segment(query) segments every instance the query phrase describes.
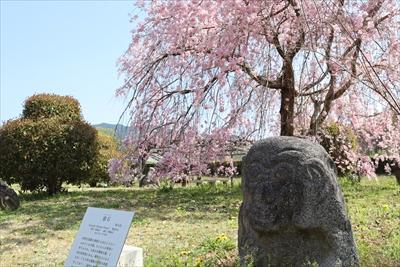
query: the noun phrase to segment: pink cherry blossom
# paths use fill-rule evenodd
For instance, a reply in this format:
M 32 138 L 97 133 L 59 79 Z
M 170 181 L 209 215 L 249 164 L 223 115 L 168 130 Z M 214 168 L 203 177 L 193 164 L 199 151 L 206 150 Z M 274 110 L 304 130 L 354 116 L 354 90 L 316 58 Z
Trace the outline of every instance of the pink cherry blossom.
M 130 100 L 127 111 L 131 118 L 131 134 L 127 143 L 129 159 L 144 162 L 153 149 L 162 149 L 164 153 L 155 172 L 164 177 L 183 179 L 187 176 L 207 173 L 207 163 L 218 160 L 223 155 L 227 140 L 237 135 L 253 140 L 276 134 L 287 135 L 302 134 L 315 135 L 325 123 L 334 121 L 353 126 L 364 140 L 366 150 L 379 147 L 393 156 L 388 144 L 397 140 L 398 124 L 388 118 L 400 115 L 400 53 L 399 49 L 400 9 L 396 0 L 330 1 L 282 0 L 226 0 L 222 1 L 200 0 L 140 1 L 136 6 L 147 15 L 138 23 L 132 33 L 132 40 L 125 54 L 120 58 L 119 66 L 125 82 L 116 92 Z M 363 160 L 360 164 L 367 170 L 369 165 Z M 369 117 L 376 113 L 382 114 L 377 117 Z M 382 127 L 387 130 L 378 130 L 373 127 Z M 377 120 L 371 123 L 365 118 Z

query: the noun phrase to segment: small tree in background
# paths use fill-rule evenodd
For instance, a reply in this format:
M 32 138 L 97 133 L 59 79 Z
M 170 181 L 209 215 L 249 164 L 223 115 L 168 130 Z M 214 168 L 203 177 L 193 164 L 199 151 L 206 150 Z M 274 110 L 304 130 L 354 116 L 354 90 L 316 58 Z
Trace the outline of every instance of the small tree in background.
M 114 136 L 103 132 L 98 130 L 97 137 L 97 141 L 99 148 L 99 155 L 97 159 L 94 164 L 93 168 L 91 169 L 89 177 L 86 181 L 91 187 L 95 187 L 99 183 L 110 183 L 110 178 L 108 172 L 108 163 L 110 159 L 119 157 L 120 153 L 118 150 L 118 143 Z
M 341 125 L 336 123 L 332 123 L 322 128 L 318 133 L 318 142 L 322 145 L 332 158 L 336 166 L 339 176 L 351 176 L 357 173 L 357 160 L 359 159 L 358 150 L 358 145 L 357 138 L 355 134 L 351 128 L 347 128 Z
M 35 191 L 45 189 L 50 195 L 60 192 L 63 182 L 74 184 L 78 184 L 88 177 L 92 167 L 98 155 L 98 145 L 96 141 L 97 134 L 96 130 L 82 119 L 79 102 L 71 97 L 46 94 L 39 94 L 28 98 L 25 102 L 22 118 L 8 121 L 0 130 L 0 177 L 9 183 L 18 183 L 23 190 Z

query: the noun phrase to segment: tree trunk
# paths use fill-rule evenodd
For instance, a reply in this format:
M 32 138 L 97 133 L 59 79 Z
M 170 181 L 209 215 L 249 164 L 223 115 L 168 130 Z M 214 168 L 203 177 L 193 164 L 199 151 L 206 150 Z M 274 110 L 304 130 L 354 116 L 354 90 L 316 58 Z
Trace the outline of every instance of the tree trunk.
M 93 181 L 91 181 L 90 183 L 89 181 L 89 185 L 92 189 L 93 188 L 97 186 L 97 182 Z
M 309 127 L 308 135 L 311 136 L 316 136 L 319 128 L 319 124 L 317 127 L 317 122 L 312 120 Z
M 281 127 L 280 136 L 294 136 L 294 108 L 296 93 L 295 88 L 294 77 L 294 73 L 292 63 L 293 57 L 284 58 L 283 67 L 283 82 L 284 86 L 281 90 L 281 98 L 280 115 Z
M 307 134 L 310 136 L 316 136 L 318 131 L 319 125 L 317 125 L 317 121 L 318 115 L 321 111 L 321 103 L 315 100 L 314 103 L 314 109 L 313 113 L 311 117 L 309 129 Z
M 51 178 L 49 179 L 48 180 L 47 189 L 47 193 L 52 196 L 60 192 L 61 190 L 61 182 L 57 182 L 62 179 L 55 179 Z
M 281 103 L 280 112 L 281 128 L 280 135 L 283 136 L 293 136 L 294 134 L 294 105 L 295 95 L 294 90 L 289 89 L 285 89 L 281 91 Z

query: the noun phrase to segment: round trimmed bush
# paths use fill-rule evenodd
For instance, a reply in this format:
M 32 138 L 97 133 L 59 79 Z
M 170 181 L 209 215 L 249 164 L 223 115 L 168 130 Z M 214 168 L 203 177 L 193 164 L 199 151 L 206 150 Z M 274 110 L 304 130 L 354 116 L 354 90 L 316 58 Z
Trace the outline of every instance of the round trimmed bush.
M 96 130 L 84 121 L 66 121 L 58 117 L 39 120 L 21 119 L 7 122 L 0 130 L 0 162 L 2 162 L 0 169 L 0 177 L 9 183 L 16 183 L 20 184 L 22 190 L 26 190 L 37 191 L 45 188 L 49 194 L 54 194 L 60 191 L 63 182 L 74 184 L 79 184 L 88 176 L 98 154 L 98 147 L 96 141 Z
M 23 112 L 22 114 L 23 118 L 37 120 L 47 118 L 56 117 L 56 116 L 64 118 L 66 120 L 82 120 L 80 105 L 78 101 L 74 98 L 70 96 L 63 96 L 52 94 L 37 94 L 30 97 L 25 100 Z
M 98 156 L 97 132 L 94 127 L 83 121 L 79 102 L 72 97 L 49 94 L 38 94 L 30 97 L 25 101 L 22 118 L 8 121 L 0 130 L 0 177 L 10 184 L 15 183 L 20 184 L 22 190 L 36 191 L 46 189 L 49 194 L 55 194 L 61 190 L 62 183 L 81 184 L 88 176 Z

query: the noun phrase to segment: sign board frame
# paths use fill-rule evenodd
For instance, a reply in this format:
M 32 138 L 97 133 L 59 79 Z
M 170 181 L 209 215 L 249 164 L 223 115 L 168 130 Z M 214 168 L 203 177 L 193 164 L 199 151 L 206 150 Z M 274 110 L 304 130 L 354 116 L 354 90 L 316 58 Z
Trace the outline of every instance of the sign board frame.
M 72 245 L 69 255 L 63 267 L 116 267 L 132 222 L 134 212 L 88 207 L 80 226 L 79 230 Z

